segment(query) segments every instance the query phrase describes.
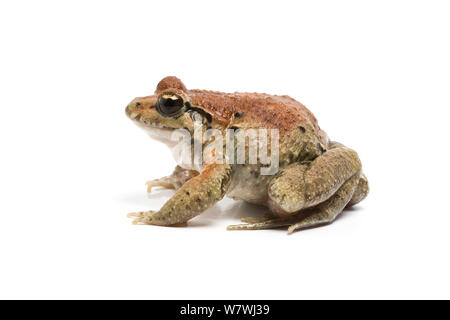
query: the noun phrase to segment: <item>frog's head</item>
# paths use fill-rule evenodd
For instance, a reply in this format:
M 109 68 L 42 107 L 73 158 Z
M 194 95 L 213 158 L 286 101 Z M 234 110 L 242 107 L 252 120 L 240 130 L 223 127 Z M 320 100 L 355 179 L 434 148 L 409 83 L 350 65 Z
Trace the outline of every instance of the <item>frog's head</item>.
M 127 116 L 137 124 L 148 132 L 152 137 L 165 142 L 169 142 L 172 132 L 177 129 L 185 129 L 193 133 L 195 123 L 201 123 L 206 120 L 201 110 L 191 105 L 187 93 L 188 91 L 182 82 L 177 77 L 166 77 L 159 82 L 154 95 L 136 98 L 127 105 L 126 110 Z

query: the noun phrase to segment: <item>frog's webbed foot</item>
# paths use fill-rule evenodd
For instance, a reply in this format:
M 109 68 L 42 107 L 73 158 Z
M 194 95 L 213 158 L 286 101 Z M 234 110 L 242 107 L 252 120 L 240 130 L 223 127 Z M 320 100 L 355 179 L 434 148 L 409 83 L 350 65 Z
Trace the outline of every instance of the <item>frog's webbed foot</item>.
M 158 179 L 151 180 L 146 182 L 147 192 L 150 193 L 153 187 L 161 187 L 169 189 L 173 189 L 177 190 L 183 186 L 187 181 L 199 174 L 197 171 L 184 169 L 179 166 L 178 165 L 170 176 L 166 176 Z

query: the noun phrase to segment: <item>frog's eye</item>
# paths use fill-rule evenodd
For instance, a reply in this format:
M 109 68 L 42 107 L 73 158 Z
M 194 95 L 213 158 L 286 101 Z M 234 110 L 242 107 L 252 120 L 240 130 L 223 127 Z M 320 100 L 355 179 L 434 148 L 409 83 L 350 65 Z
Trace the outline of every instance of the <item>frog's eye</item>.
M 184 102 L 182 98 L 178 95 L 174 93 L 164 93 L 159 96 L 157 101 L 156 108 L 159 113 L 164 116 L 169 117 L 175 116 L 179 114 L 184 105 Z

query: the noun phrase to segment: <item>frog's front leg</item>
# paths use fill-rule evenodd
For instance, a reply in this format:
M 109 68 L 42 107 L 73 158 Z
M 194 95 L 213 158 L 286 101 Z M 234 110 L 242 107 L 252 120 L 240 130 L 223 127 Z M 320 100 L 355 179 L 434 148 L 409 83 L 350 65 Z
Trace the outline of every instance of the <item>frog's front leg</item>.
M 198 215 L 213 205 L 218 201 L 221 200 L 227 191 L 230 182 L 231 174 L 231 167 L 226 164 L 209 164 L 196 176 L 187 181 L 163 206 L 159 211 L 151 211 L 132 213 L 127 216 L 136 218 L 133 223 L 142 223 L 154 225 L 173 225 L 183 223 Z
M 180 166 L 176 166 L 175 170 L 173 172 L 170 176 L 166 176 L 158 179 L 151 180 L 146 182 L 147 192 L 150 193 L 153 187 L 158 186 L 163 187 L 169 189 L 173 189 L 178 190 L 182 186 L 189 180 L 194 177 L 198 175 L 198 172 L 194 170 L 190 170 L 184 169 Z

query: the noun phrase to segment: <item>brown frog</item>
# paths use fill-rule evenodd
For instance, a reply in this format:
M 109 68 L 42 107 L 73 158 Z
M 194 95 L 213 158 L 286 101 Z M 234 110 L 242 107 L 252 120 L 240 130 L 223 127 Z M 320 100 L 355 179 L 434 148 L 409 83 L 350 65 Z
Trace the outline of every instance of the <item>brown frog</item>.
M 155 186 L 176 189 L 176 193 L 163 206 L 160 210 L 131 213 L 129 217 L 135 217 L 134 223 L 170 226 L 184 223 L 206 210 L 225 196 L 235 199 L 266 206 L 271 213 L 258 218 L 242 218 L 243 224 L 229 226 L 227 230 L 242 230 L 276 228 L 288 225 L 288 232 L 330 223 L 346 208 L 362 201 L 368 194 L 368 182 L 362 171 L 360 159 L 355 151 L 329 139 L 326 133 L 320 128 L 314 115 L 303 105 L 290 97 L 255 93 L 226 93 L 203 90 L 188 90 L 178 78 L 170 76 L 163 79 L 158 84 L 154 95 L 134 99 L 126 108 L 127 116 L 151 135 L 173 147 L 172 133 L 179 128 L 193 134 L 198 126 L 204 132 L 211 128 L 226 135 L 225 130 L 239 132 L 254 129 L 277 130 L 277 148 L 270 147 L 268 153 L 276 154 L 276 174 L 262 174 L 261 170 L 267 163 L 236 163 L 232 161 L 214 161 L 195 165 L 183 164 L 176 167 L 172 175 L 147 182 L 148 192 Z M 208 148 L 212 141 L 207 139 L 200 145 L 208 153 L 215 153 Z M 223 139 L 224 148 L 230 147 L 230 140 Z M 245 151 L 249 151 L 249 141 L 245 139 Z M 230 150 L 237 150 L 234 140 Z

